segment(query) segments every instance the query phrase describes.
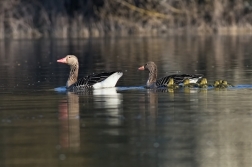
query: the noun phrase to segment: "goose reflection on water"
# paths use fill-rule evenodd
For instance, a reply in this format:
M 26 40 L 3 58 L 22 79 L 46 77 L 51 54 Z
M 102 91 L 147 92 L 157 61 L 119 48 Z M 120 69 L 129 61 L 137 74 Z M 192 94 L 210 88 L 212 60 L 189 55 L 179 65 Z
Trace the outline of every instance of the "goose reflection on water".
M 85 95 L 87 95 L 88 101 L 94 100 L 94 107 L 97 109 L 105 109 L 107 112 L 97 113 L 94 115 L 95 117 L 116 118 L 123 118 L 120 114 L 121 103 L 122 99 L 121 94 L 117 92 L 116 88 L 107 88 L 105 89 L 101 89 L 93 90 L 82 92 L 75 93 L 71 92 L 66 92 L 67 98 L 59 102 L 59 108 L 60 131 L 60 146 L 64 148 L 69 148 L 73 149 L 78 150 L 80 146 L 80 126 L 81 128 L 80 121 L 80 103 L 86 103 L 84 102 L 80 101 L 80 97 L 85 99 Z M 121 119 L 107 119 L 108 124 L 113 125 L 120 124 Z
M 106 112 L 98 113 L 97 112 L 96 117 L 104 117 L 102 116 L 113 118 L 121 118 L 123 117 L 120 113 L 121 106 L 122 96 L 120 93 L 117 93 L 117 88 L 107 88 L 105 89 L 101 89 L 93 90 L 93 94 L 95 98 L 94 105 L 96 109 L 106 109 Z M 114 123 L 119 124 L 119 119 L 115 119 L 117 120 L 116 122 L 112 121 L 109 121 L 109 123 Z
M 69 92 L 67 94 L 67 98 L 66 100 L 62 100 L 59 105 L 59 109 L 60 129 L 60 143 L 61 147 L 66 148 L 79 148 L 80 144 L 80 130 L 79 111 L 79 96 L 73 93 Z
M 111 125 L 120 125 L 124 117 L 122 114 L 123 107 L 122 106 L 123 97 L 123 93 L 130 91 L 147 91 L 147 96 L 141 96 L 138 100 L 139 103 L 145 105 L 139 105 L 139 118 L 147 117 L 154 121 L 157 117 L 159 113 L 159 96 L 163 94 L 168 94 L 169 98 L 167 105 L 169 105 L 169 112 L 173 115 L 170 115 L 172 120 L 176 120 L 175 115 L 172 114 L 176 103 L 173 103 L 173 101 L 180 100 L 181 93 L 184 93 L 183 97 L 184 100 L 193 102 L 197 103 L 198 99 L 204 99 L 201 102 L 208 97 L 203 98 L 203 96 L 207 96 L 207 91 L 213 91 L 216 89 L 183 88 L 185 89 L 147 89 L 147 90 L 142 87 L 132 87 L 132 89 L 129 87 L 112 88 L 100 89 L 93 90 L 86 92 L 80 92 L 76 93 L 70 92 L 66 92 L 66 99 L 62 100 L 59 105 L 60 134 L 60 145 L 64 148 L 79 149 L 80 145 L 81 138 L 80 131 L 81 126 L 80 119 L 80 114 L 81 108 L 85 108 L 85 113 L 81 113 L 83 117 L 90 116 L 85 114 L 90 114 L 96 118 L 101 118 L 106 120 L 106 124 Z M 114 130 L 106 131 L 106 133 L 117 134 L 116 129 Z M 207 107 L 207 99 L 206 102 L 200 103 Z M 241 88 L 237 86 L 236 88 Z

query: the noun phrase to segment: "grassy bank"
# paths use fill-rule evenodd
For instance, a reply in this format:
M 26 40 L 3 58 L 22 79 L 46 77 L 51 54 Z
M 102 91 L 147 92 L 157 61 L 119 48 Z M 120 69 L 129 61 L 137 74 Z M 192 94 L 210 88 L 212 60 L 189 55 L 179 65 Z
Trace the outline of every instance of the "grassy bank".
M 91 36 L 98 37 L 109 35 L 113 35 L 125 36 L 131 34 L 143 36 L 147 36 L 173 33 L 194 33 L 207 34 L 211 33 L 228 34 L 252 34 L 252 0 L 2 0 L 0 3 L 0 38 L 13 38 L 17 39 L 24 38 L 37 38 L 44 37 L 67 38 L 86 38 Z

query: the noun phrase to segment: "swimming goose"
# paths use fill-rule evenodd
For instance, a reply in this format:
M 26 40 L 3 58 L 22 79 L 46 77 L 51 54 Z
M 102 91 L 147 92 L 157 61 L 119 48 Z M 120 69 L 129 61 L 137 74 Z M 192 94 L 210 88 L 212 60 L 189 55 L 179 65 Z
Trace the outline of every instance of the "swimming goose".
M 199 82 L 198 84 L 199 88 L 205 88 L 212 87 L 212 85 L 208 84 L 208 82 L 206 78 L 202 78 Z
M 217 81 L 214 81 L 213 87 L 218 88 L 219 88 L 220 83 L 219 80 L 215 80 Z
M 119 79 L 123 74 L 122 72 L 112 71 L 114 72 L 105 72 L 97 74 L 92 74 L 78 80 L 78 74 L 79 66 L 78 59 L 76 56 L 72 55 L 67 55 L 67 56 L 61 59 L 57 60 L 57 62 L 62 63 L 68 64 L 70 67 L 70 72 L 66 85 L 67 89 L 73 91 L 79 91 L 87 89 L 96 89 L 103 88 L 114 87 Z
M 175 84 L 178 84 L 183 83 L 184 79 L 188 78 L 190 81 L 190 83 L 195 83 L 204 75 L 200 74 L 191 75 L 187 74 L 177 74 L 164 77 L 157 80 L 157 67 L 155 63 L 151 61 L 149 61 L 144 65 L 138 68 L 138 70 L 148 70 L 149 72 L 149 77 L 147 81 L 146 87 L 149 88 L 154 88 L 163 87 L 167 86 L 168 81 L 169 83 L 170 78 L 173 78 Z
M 167 87 L 172 89 L 176 89 L 179 88 L 179 84 L 178 86 L 175 82 L 174 84 L 174 79 L 172 78 L 170 78 L 167 84 Z
M 233 87 L 235 86 L 229 83 L 225 80 L 216 80 L 214 83 L 214 87 L 217 88 L 224 88 Z

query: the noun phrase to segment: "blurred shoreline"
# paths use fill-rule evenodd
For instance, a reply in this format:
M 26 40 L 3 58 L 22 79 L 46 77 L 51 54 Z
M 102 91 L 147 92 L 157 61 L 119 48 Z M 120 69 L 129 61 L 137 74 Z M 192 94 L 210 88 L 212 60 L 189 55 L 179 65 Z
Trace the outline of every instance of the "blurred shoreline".
M 252 34 L 252 0 L 238 0 L 234 1 L 226 0 L 171 0 L 88 0 L 31 0 L 2 0 L 0 3 L 0 39 L 8 38 L 17 39 L 55 38 L 65 39 L 68 38 L 77 38 L 125 36 L 131 35 L 140 36 L 160 36 L 174 34 L 192 34 L 203 35 L 214 34 L 229 35 Z

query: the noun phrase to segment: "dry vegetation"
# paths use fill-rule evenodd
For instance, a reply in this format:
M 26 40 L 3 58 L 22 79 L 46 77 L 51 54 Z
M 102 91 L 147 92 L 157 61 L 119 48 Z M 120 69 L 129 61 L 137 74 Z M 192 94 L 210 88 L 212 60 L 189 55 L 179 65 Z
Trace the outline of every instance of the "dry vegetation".
M 17 38 L 15 39 L 25 38 L 54 37 L 59 38 L 83 38 L 91 36 L 120 35 L 127 35 L 131 34 L 142 35 L 157 35 L 171 33 L 222 33 L 232 34 L 243 33 L 248 34 L 252 32 L 252 0 L 0 0 L 0 38 Z

